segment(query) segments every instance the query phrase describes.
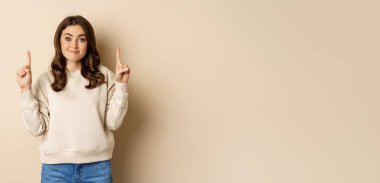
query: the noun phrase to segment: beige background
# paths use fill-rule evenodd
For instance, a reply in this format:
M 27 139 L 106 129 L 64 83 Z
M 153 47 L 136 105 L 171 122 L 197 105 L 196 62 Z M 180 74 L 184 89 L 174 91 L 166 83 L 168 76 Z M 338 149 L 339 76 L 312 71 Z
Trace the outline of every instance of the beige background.
M 25 1 L 14 0 L 0 2 L 1 40 L 0 44 L 2 89 L 1 97 L 0 182 L 15 183 L 39 183 L 41 166 L 39 161 L 38 148 L 39 138 L 32 137 L 23 126 L 20 115 L 19 92 L 14 73 L 26 60 L 26 50 L 31 49 L 33 78 L 47 70 L 53 55 L 53 34 L 60 21 L 68 15 L 81 14 L 93 23 L 104 65 L 114 70 L 114 49 L 121 47 L 122 59 L 130 65 L 133 71 L 130 83 L 130 109 L 122 127 L 115 133 L 117 146 L 114 151 L 113 172 L 116 183 L 326 183 L 380 183 L 380 95 L 380 0 L 351 1 L 337 0 L 308 1 L 288 0 L 202 0 L 74 1 L 51 1 L 47 0 Z

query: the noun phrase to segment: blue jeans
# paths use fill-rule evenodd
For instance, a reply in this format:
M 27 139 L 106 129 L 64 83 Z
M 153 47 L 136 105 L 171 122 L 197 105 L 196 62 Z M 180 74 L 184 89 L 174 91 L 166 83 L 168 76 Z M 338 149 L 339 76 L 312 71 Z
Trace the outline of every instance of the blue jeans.
M 113 177 L 112 179 L 111 164 L 110 159 L 105 161 L 95 162 L 91 163 L 77 164 L 48 164 L 42 163 L 41 181 L 43 183 L 112 183 Z

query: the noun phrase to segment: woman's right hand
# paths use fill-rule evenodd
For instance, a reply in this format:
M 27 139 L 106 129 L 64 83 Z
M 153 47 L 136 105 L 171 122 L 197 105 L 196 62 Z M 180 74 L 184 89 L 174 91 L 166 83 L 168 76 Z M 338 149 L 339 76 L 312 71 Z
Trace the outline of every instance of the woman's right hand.
M 32 81 L 31 70 L 31 58 L 29 50 L 27 53 L 27 63 L 16 72 L 18 84 L 20 88 L 21 92 L 26 92 L 31 90 Z

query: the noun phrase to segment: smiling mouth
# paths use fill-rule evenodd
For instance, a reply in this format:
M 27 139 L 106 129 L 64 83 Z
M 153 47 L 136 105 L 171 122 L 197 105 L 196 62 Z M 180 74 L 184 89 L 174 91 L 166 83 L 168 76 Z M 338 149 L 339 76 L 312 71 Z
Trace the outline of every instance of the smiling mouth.
M 69 51 L 70 53 L 77 54 L 80 52 L 78 51 Z

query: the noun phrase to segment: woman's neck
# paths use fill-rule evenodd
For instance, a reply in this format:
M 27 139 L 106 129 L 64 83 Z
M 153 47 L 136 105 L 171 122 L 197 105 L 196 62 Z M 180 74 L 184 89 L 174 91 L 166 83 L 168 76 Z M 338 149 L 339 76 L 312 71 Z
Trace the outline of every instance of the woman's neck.
M 81 61 L 74 61 L 76 62 L 72 61 L 68 61 L 67 59 L 66 69 L 69 71 L 75 71 L 80 70 L 82 66 Z

